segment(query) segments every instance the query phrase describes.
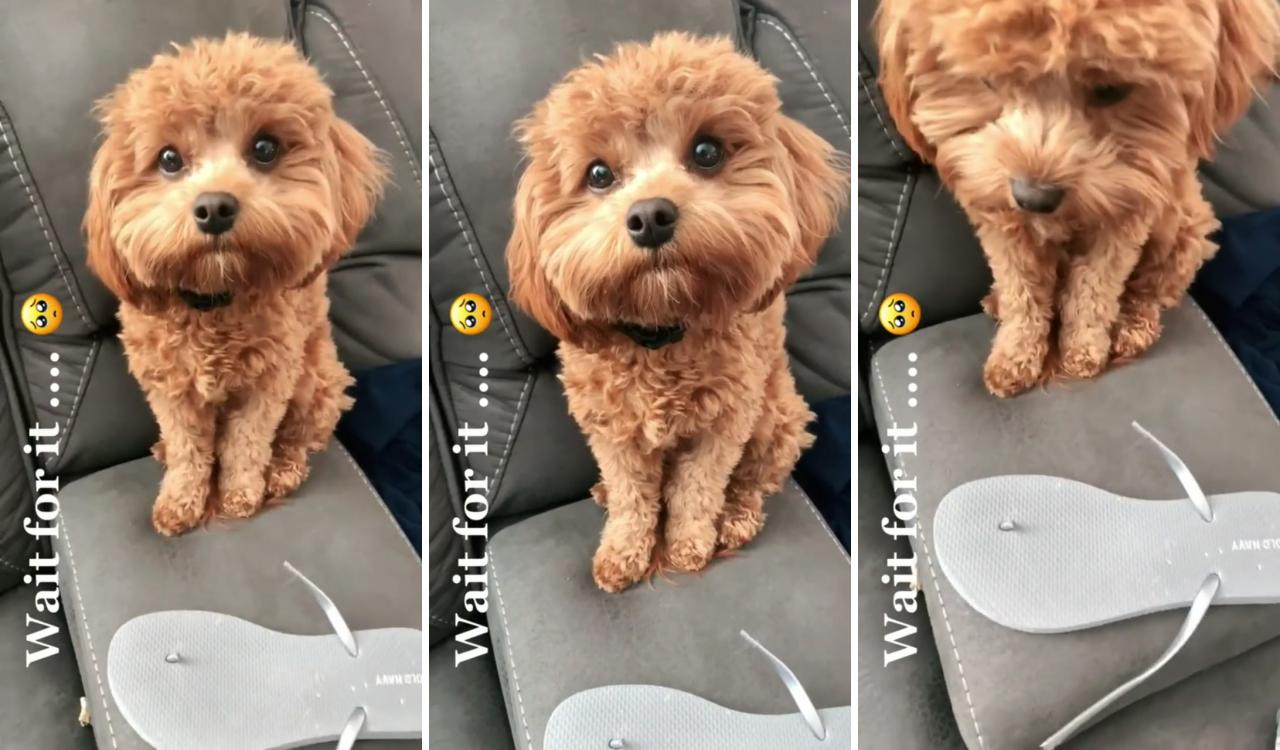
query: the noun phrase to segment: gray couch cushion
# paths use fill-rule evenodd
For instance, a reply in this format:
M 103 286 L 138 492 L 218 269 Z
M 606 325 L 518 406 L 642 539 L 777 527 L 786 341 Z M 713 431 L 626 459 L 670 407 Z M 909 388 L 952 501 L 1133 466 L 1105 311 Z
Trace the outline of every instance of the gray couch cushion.
M 177 538 L 161 537 L 150 525 L 150 511 L 162 470 L 152 459 L 141 459 L 98 472 L 64 487 L 61 497 L 62 529 L 56 547 L 63 560 L 60 583 L 99 746 L 122 750 L 146 747 L 121 717 L 107 683 L 106 661 L 113 633 L 126 621 L 139 614 L 168 609 L 198 609 L 233 615 L 281 632 L 318 635 L 333 631 L 305 588 L 281 566 L 286 559 L 330 595 L 353 630 L 387 627 L 421 627 L 421 567 L 414 551 L 345 450 L 337 444 L 312 458 L 312 476 L 290 500 L 247 521 L 216 521 L 208 527 Z M 366 743 L 360 747 L 410 747 L 414 743 Z
M 430 747 L 436 750 L 506 750 L 514 748 L 493 655 L 478 657 L 455 667 L 453 641 L 447 641 L 431 648 L 429 652 L 430 698 L 429 715 Z
M 994 399 L 983 388 L 981 372 L 993 331 L 992 321 L 978 315 L 923 329 L 883 347 L 873 359 L 871 388 L 882 437 L 890 426 L 918 427 L 917 453 L 892 456 L 890 465 L 918 478 L 919 536 L 914 545 L 921 561 L 918 573 L 925 593 L 956 716 L 967 745 L 992 750 L 1033 747 L 1092 702 L 1150 664 L 1167 646 L 1186 612 L 1171 611 L 1068 634 L 1032 635 L 1001 628 L 969 608 L 942 574 L 931 552 L 933 515 L 943 495 L 954 486 L 981 477 L 1013 473 L 1048 474 L 1077 480 L 1136 498 L 1177 497 L 1182 490 L 1151 446 L 1130 428 L 1136 419 L 1182 456 L 1207 493 L 1280 488 L 1280 424 L 1200 309 L 1190 301 L 1167 315 L 1165 336 L 1146 356 L 1090 382 L 1053 385 L 1010 400 Z M 1134 700 L 1280 635 L 1280 607 L 1230 606 L 1211 609 L 1197 633 L 1177 659 L 1136 691 Z
M 549 714 L 567 697 L 587 688 L 617 684 L 650 684 L 683 690 L 734 710 L 759 713 L 794 713 L 797 708 L 762 656 L 742 640 L 737 632 L 744 628 L 792 668 L 818 708 L 850 705 L 850 569 L 847 556 L 798 487 L 790 484 L 764 506 L 769 518 L 760 536 L 733 558 L 717 560 L 704 572 L 636 586 L 619 595 L 601 592 L 591 580 L 590 563 L 602 523 L 602 510 L 588 500 L 549 511 L 520 522 L 495 535 L 489 546 L 490 623 L 513 736 L 521 750 L 540 748 Z
M 77 720 L 82 689 L 64 618 L 59 614 L 47 614 L 36 610 L 30 586 L 0 594 L 0 745 L 6 748 L 29 748 L 41 750 L 90 750 L 95 747 L 92 730 L 80 726 Z M 58 652 L 26 666 L 26 655 L 29 650 L 34 654 L 44 650 L 41 646 L 27 643 L 28 634 L 43 628 L 38 625 L 28 627 L 25 620 L 28 615 L 59 629 L 58 634 L 42 639 L 43 643 L 57 648 Z

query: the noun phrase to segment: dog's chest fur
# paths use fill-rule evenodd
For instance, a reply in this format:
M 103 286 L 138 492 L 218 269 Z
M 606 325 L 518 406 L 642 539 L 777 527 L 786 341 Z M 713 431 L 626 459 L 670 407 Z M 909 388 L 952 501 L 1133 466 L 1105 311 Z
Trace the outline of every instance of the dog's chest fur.
M 174 398 L 192 398 L 207 404 L 221 404 L 254 387 L 269 368 L 290 366 L 299 360 L 310 331 L 322 320 L 327 310 L 327 298 L 308 289 L 234 300 L 226 307 L 202 311 L 186 308 L 170 310 L 160 317 L 126 305 L 121 306 L 122 337 L 131 372 L 147 390 L 158 389 Z M 134 354 L 142 351 L 150 352 L 145 358 Z
M 692 331 L 680 342 L 652 351 L 628 342 L 602 350 L 588 350 L 563 344 L 559 350 L 563 366 L 562 377 L 572 414 L 586 433 L 646 452 L 665 451 L 680 447 L 682 442 L 713 428 L 728 414 L 736 416 L 759 412 L 770 364 L 782 353 L 782 326 L 755 314 L 732 324 L 729 330 L 710 334 Z

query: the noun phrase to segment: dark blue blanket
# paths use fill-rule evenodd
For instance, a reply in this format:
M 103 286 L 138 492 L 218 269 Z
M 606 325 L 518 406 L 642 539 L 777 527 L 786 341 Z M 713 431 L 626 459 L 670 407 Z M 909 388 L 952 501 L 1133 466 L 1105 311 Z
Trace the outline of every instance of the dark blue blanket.
M 336 435 L 363 470 L 406 535 L 421 556 L 422 495 L 421 394 L 422 360 L 413 360 L 376 368 L 358 374 L 351 393 L 355 399 L 354 407 L 341 418 Z
M 1191 292 L 1221 332 L 1265 397 L 1273 410 L 1280 414 L 1280 208 L 1225 219 L 1218 238 L 1221 248 L 1218 253 L 1201 271 Z
M 794 478 L 812 500 L 847 551 L 850 549 L 851 527 L 851 396 L 846 395 L 821 402 L 811 407 L 818 418 L 809 428 L 816 436 L 815 444 L 803 454 L 794 471 Z

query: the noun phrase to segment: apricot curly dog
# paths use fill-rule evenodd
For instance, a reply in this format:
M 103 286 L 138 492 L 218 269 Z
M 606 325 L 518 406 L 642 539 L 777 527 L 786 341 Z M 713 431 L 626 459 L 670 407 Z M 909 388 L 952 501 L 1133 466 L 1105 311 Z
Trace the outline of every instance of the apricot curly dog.
M 1255 96 L 1254 82 L 1272 70 L 1280 37 L 1275 0 L 1188 0 L 1181 2 L 1114 0 L 883 0 L 876 19 L 881 55 L 881 86 L 894 122 L 911 148 L 934 165 L 973 223 L 993 272 L 994 284 L 983 307 L 1000 322 L 984 372 L 985 385 L 995 396 L 1010 397 L 1057 373 L 1077 379 L 1096 376 L 1112 358 L 1132 358 L 1146 351 L 1159 338 L 1161 312 L 1180 302 L 1198 269 L 1218 248 L 1207 237 L 1219 226 L 1196 178 L 1197 161 L 1212 156 L 1217 137 L 1242 115 Z M 1050 354 L 1056 325 L 1056 358 Z
M 592 573 L 599 587 L 618 592 L 644 576 L 657 557 L 675 570 L 698 571 L 720 550 L 736 549 L 758 534 L 764 519 L 762 498 L 777 491 L 810 438 L 804 427 L 813 416 L 796 390 L 784 347 L 784 290 L 815 261 L 847 192 L 847 178 L 826 141 L 782 114 L 773 78 L 724 39 L 699 39 L 675 32 L 657 36 L 649 45 L 626 44 L 571 73 L 516 127 L 529 159 L 516 194 L 514 231 L 507 249 L 513 300 L 562 341 L 558 351 L 570 410 L 586 436 L 602 474 L 594 495 L 608 510 Z M 664 514 L 663 549 L 658 550 L 658 526 Z
M 351 405 L 344 391 L 352 379 L 337 358 L 328 319 L 327 269 L 350 248 L 380 195 L 386 172 L 374 145 L 333 112 L 331 91 L 291 44 L 232 34 L 221 40 L 201 39 L 156 57 L 97 104 L 105 138 L 93 161 L 86 225 L 89 267 L 120 300 L 121 337 L 131 373 L 139 381 L 159 424 L 161 439 L 154 452 L 167 466 L 151 516 L 156 529 L 167 536 L 188 530 L 212 514 L 243 518 L 255 514 L 265 501 L 292 493 L 308 475 L 308 454 L 326 447 L 342 410 Z

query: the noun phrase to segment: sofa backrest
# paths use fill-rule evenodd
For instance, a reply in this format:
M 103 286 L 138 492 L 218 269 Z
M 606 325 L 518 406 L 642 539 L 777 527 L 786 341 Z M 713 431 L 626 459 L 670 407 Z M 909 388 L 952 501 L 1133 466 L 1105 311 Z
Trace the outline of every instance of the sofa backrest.
M 334 89 L 336 110 L 387 153 L 393 182 L 352 254 L 342 260 L 331 275 L 332 318 L 340 355 L 352 371 L 421 356 L 421 21 L 421 0 L 386 0 L 374 4 L 345 0 L 323 2 L 235 0 L 213 3 L 157 3 L 146 0 L 50 0 L 10 5 L 0 26 L 0 207 L 0 300 L 3 304 L 0 412 L 0 551 L 0 591 L 15 582 L 33 545 L 21 522 L 30 513 L 35 464 L 21 449 L 29 427 L 60 425 L 60 452 L 39 465 L 64 483 L 82 474 L 146 454 L 156 435 L 155 423 L 138 387 L 127 372 L 115 318 L 116 300 L 86 268 L 81 222 L 85 208 L 89 166 L 99 139 L 91 104 L 169 44 L 239 29 L 264 36 L 294 38 Z M 65 321 L 55 334 L 40 338 L 25 331 L 17 315 L 21 301 L 34 292 L 52 293 L 64 304 Z

